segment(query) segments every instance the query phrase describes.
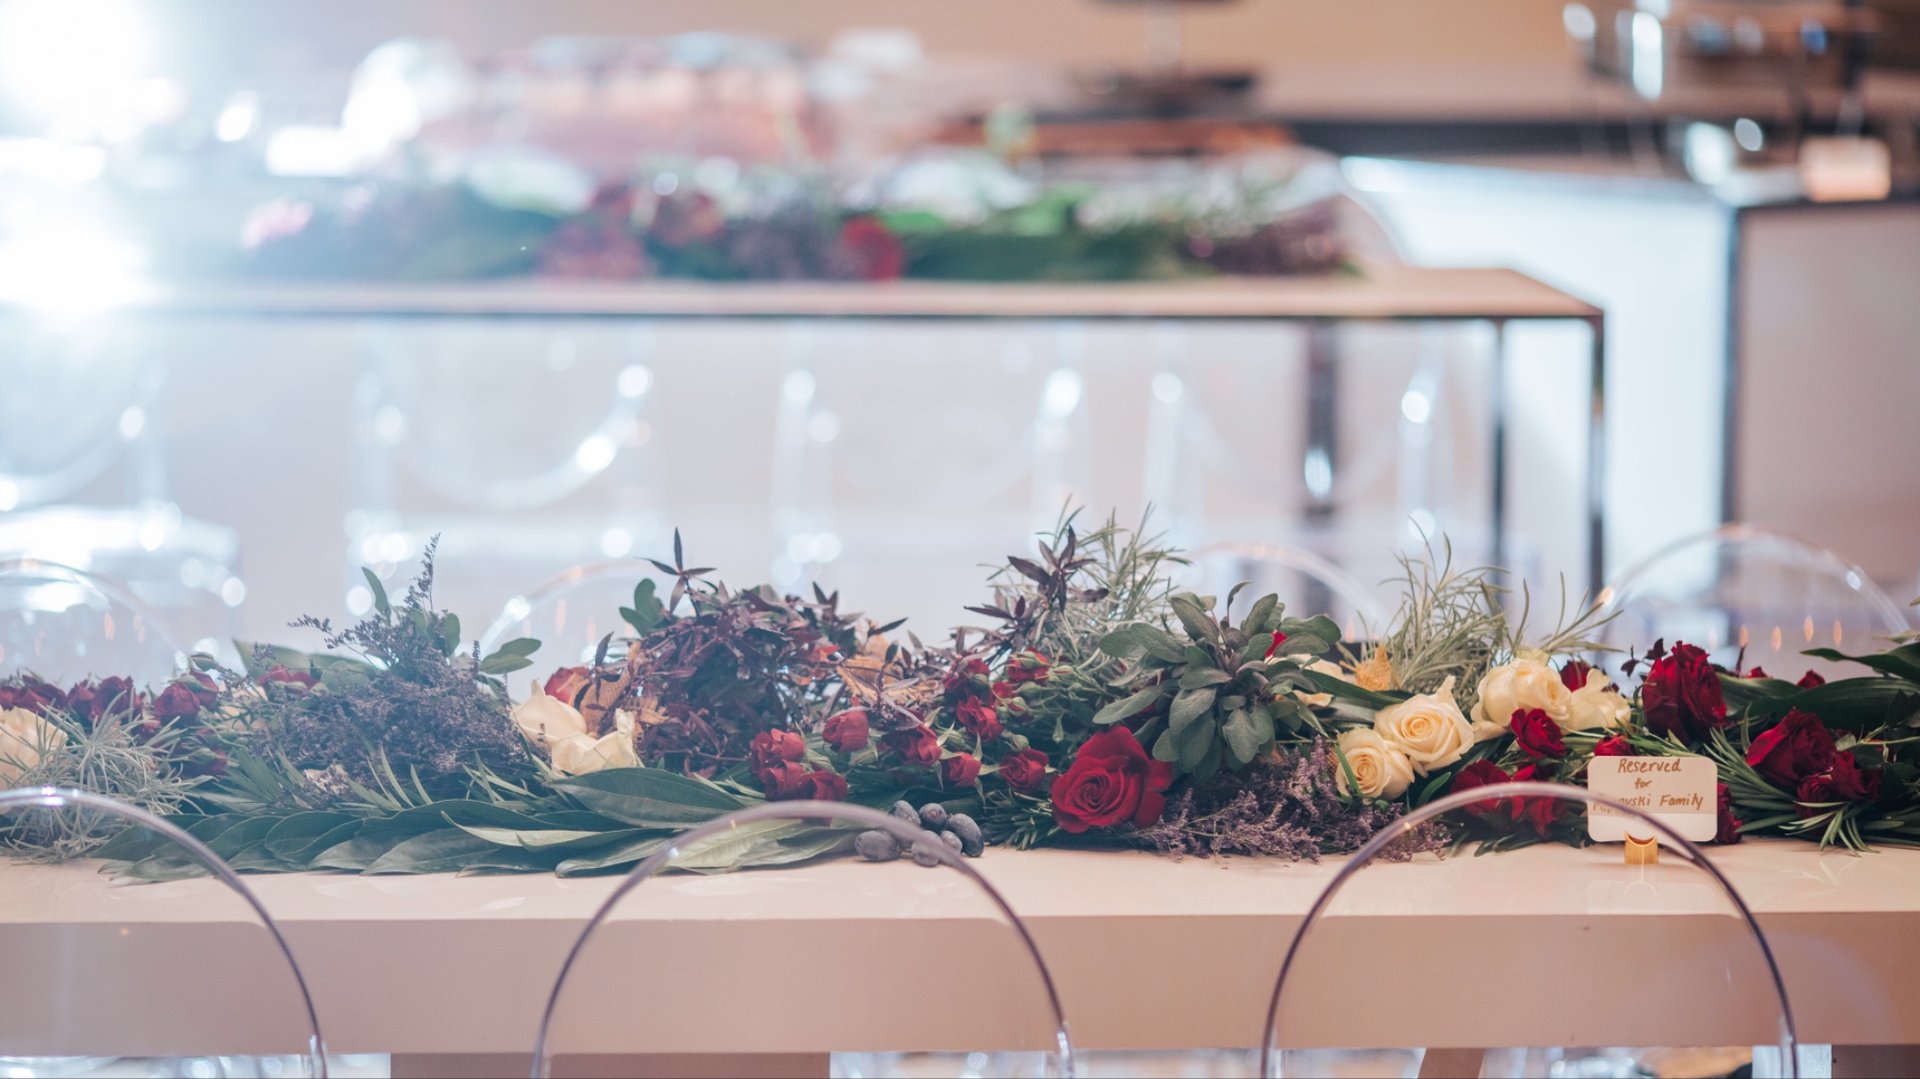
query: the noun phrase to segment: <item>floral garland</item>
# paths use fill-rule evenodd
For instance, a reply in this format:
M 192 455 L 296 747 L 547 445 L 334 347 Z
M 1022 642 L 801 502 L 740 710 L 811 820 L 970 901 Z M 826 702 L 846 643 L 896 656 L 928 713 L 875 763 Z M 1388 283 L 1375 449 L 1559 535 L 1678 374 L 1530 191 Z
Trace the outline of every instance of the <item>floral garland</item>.
M 1308 859 L 1355 849 L 1387 822 L 1443 793 L 1490 788 L 1462 825 L 1416 832 L 1405 853 L 1470 841 L 1495 851 L 1543 841 L 1586 842 L 1582 818 L 1560 801 L 1499 795 L 1499 785 L 1528 779 L 1581 784 L 1593 756 L 1705 754 L 1720 770 L 1720 843 L 1761 832 L 1848 846 L 1920 842 L 1914 727 L 1920 725 L 1920 643 L 1904 638 L 1876 655 L 1809 654 L 1862 664 L 1861 676 L 1830 682 L 1720 669 L 1684 642 L 1626 658 L 1619 671 L 1640 681 L 1630 693 L 1590 662 L 1591 611 L 1533 641 L 1510 623 L 1489 571 L 1409 563 L 1403 608 L 1377 641 L 1343 641 L 1331 619 L 1290 617 L 1276 595 L 1239 606 L 1172 589 L 1178 554 L 1111 521 L 1082 535 L 1069 520 L 1035 557 L 1010 557 L 975 613 L 988 622 L 937 645 L 840 609 L 838 595 L 782 596 L 767 588 L 734 591 L 681 558 L 655 564 L 671 589 L 643 579 L 592 663 L 558 668 L 515 703 L 501 676 L 531 666 L 537 641 L 511 640 L 487 655 L 462 644 L 459 619 L 432 606 L 432 563 L 396 603 L 369 573 L 375 610 L 344 631 L 313 619 L 327 652 L 246 645 L 247 669 L 230 671 L 198 656 L 192 672 L 151 694 L 115 677 L 61 688 L 24 673 L 0 683 L 0 785 L 80 785 L 177 817 L 241 869 L 400 872 L 501 869 L 591 873 L 632 865 L 690 826 L 756 802 L 823 798 L 891 808 L 973 855 L 986 846 L 1107 845 L 1201 855 L 1259 854 Z M 768 821 L 719 848 L 687 852 L 683 867 L 710 870 L 795 862 L 847 850 L 886 859 L 905 852 L 822 821 Z M 139 877 L 191 871 L 133 834 L 32 830 L 11 823 L 0 842 L 33 858 L 96 855 Z
M 181 255 L 181 271 L 257 277 L 369 280 L 451 280 L 532 274 L 549 278 L 629 281 L 657 279 L 883 281 L 901 278 L 994 281 L 1128 281 L 1218 275 L 1320 274 L 1352 268 L 1334 209 L 1323 201 L 1252 223 L 1169 209 L 1120 221 L 1092 220 L 1083 209 L 1086 193 L 1068 190 L 1047 193 L 1030 204 L 987 213 L 978 220 L 955 222 L 927 210 L 844 207 L 822 194 L 729 211 L 708 193 L 684 190 L 661 196 L 642 183 L 617 181 L 600 185 L 586 206 L 569 211 L 497 204 L 465 185 L 357 185 L 333 198 L 277 199 L 255 208 L 244 225 L 242 251 Z

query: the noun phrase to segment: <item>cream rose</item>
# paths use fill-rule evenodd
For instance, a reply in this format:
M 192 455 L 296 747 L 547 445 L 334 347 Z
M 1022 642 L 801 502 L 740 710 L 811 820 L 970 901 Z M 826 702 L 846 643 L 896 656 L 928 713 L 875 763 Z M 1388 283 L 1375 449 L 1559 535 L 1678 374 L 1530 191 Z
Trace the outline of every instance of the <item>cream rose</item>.
M 634 744 L 634 721 L 629 713 L 623 710 L 616 712 L 615 731 L 597 739 L 583 733 L 562 739 L 552 746 L 552 759 L 556 770 L 568 775 L 579 775 L 609 767 L 634 767 L 640 764 Z
M 511 719 L 529 739 L 544 747 L 551 747 L 568 738 L 587 735 L 586 721 L 579 711 L 564 701 L 546 694 L 540 683 L 534 682 L 530 696 L 512 710 Z
M 1567 728 L 1571 695 L 1557 673 L 1538 654 L 1524 654 L 1505 664 L 1492 669 L 1480 680 L 1477 699 L 1472 715 L 1473 732 L 1477 741 L 1484 741 L 1507 732 L 1515 711 L 1541 710 L 1563 728 Z
M 1624 695 L 1614 690 L 1612 680 L 1596 667 L 1588 671 L 1585 684 L 1570 695 L 1567 719 L 1560 723 L 1564 730 L 1613 729 L 1626 725 L 1631 719 L 1631 705 Z
M 26 772 L 39 764 L 45 752 L 59 747 L 66 742 L 66 733 L 34 711 L 17 707 L 0 711 L 0 788 L 11 786 Z
M 1420 776 L 1456 762 L 1475 741 L 1473 729 L 1455 702 L 1453 694 L 1454 679 L 1450 676 L 1435 693 L 1417 695 L 1380 711 L 1374 718 L 1373 730 L 1404 753 Z
M 1367 798 L 1397 797 L 1405 791 L 1413 779 L 1413 767 L 1406 754 L 1371 729 L 1355 728 L 1342 733 L 1337 740 L 1339 751 L 1346 761 L 1361 794 Z M 1346 769 L 1336 768 L 1336 783 L 1343 794 L 1349 791 Z

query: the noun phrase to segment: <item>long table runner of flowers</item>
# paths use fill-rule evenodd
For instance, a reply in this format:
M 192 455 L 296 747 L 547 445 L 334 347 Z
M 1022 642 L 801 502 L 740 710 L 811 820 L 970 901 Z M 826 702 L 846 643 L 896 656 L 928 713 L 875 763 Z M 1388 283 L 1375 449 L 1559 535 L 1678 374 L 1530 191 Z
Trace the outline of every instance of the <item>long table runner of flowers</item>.
M 172 818 L 241 870 L 391 873 L 498 870 L 592 873 L 630 867 L 694 824 L 765 800 L 838 799 L 904 813 L 964 850 L 1075 845 L 1144 848 L 1176 855 L 1314 857 L 1352 851 L 1388 822 L 1443 793 L 1495 787 L 1459 824 L 1414 835 L 1416 849 L 1585 841 L 1584 821 L 1564 802 L 1497 795 L 1506 781 L 1581 782 L 1594 755 L 1707 755 L 1719 769 L 1719 843 L 1762 832 L 1851 848 L 1920 842 L 1914 727 L 1920 726 L 1920 643 L 1908 637 L 1858 657 L 1859 676 L 1828 681 L 1718 668 L 1692 644 L 1653 642 L 1640 654 L 1601 654 L 1589 640 L 1599 616 L 1582 609 L 1537 632 L 1487 569 L 1458 569 L 1447 554 L 1407 565 L 1403 601 L 1392 623 L 1368 640 L 1346 640 L 1329 617 L 1291 614 L 1279 597 L 1203 597 L 1173 588 L 1179 554 L 1112 522 L 1083 531 L 1067 522 L 1030 557 L 1011 557 L 988 580 L 974 626 L 936 642 L 842 609 L 839 595 L 731 588 L 675 551 L 641 580 L 590 664 L 559 666 L 514 701 L 503 676 L 536 663 L 538 642 L 512 639 L 484 655 L 432 601 L 432 557 L 404 595 L 390 599 L 370 572 L 375 605 L 365 620 L 341 628 L 311 617 L 295 622 L 324 636 L 324 652 L 247 644 L 243 671 L 202 658 L 168 686 L 142 687 L 109 675 L 68 687 L 19 672 L 0 683 L 0 786 L 68 785 L 111 795 Z M 684 853 L 677 867 L 706 871 L 791 863 L 852 851 L 876 860 L 911 855 L 887 836 L 822 821 L 770 820 Z M 78 817 L 0 819 L 0 840 L 14 855 L 47 860 L 92 856 L 131 876 L 166 877 L 192 870 L 149 838 Z

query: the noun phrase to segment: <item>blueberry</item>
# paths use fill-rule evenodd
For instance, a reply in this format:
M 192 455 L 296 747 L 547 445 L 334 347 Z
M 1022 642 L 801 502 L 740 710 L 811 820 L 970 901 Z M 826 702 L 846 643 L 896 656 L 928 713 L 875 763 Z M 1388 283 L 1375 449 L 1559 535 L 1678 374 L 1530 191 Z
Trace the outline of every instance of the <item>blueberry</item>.
M 901 855 L 901 844 L 892 834 L 879 830 L 870 830 L 861 833 L 856 837 L 855 851 L 866 860 L 878 862 L 894 860 Z
M 889 810 L 889 814 L 907 824 L 917 827 L 921 824 L 920 816 L 907 801 L 901 800 L 894 803 Z
M 925 837 L 915 841 L 912 848 L 911 855 L 914 861 L 921 866 L 931 867 L 941 863 L 941 859 L 938 853 L 938 841 L 930 834 Z
M 951 831 L 939 832 L 942 842 L 957 853 L 964 853 L 964 844 L 960 836 Z
M 984 839 L 981 828 L 973 818 L 966 814 L 952 814 L 948 820 L 947 827 L 949 834 L 957 836 L 960 841 L 962 852 L 969 857 L 978 857 L 983 853 Z
M 918 822 L 928 830 L 937 831 L 945 827 L 949 816 L 945 806 L 936 802 L 932 802 L 920 807 L 918 814 Z

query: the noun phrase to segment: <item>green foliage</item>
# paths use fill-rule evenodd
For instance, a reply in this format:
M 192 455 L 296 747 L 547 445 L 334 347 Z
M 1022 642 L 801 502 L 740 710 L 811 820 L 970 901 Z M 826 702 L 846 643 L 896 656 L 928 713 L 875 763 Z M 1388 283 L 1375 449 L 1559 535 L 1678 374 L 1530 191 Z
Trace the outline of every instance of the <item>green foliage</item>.
M 1272 748 L 1281 734 L 1296 735 L 1312 729 L 1312 713 L 1293 696 L 1296 689 L 1313 687 L 1303 675 L 1304 664 L 1333 649 L 1339 641 L 1338 628 L 1329 618 L 1287 619 L 1277 596 L 1261 597 L 1238 627 L 1214 612 L 1212 598 L 1180 593 L 1167 601 L 1186 638 L 1149 623 L 1130 623 L 1110 631 L 1101 642 L 1101 651 L 1127 663 L 1111 683 L 1123 695 L 1094 716 L 1096 725 L 1136 722 L 1137 734 L 1157 758 L 1204 783 L 1222 768 L 1238 770 Z
M 1455 569 L 1451 544 L 1445 542 L 1438 562 L 1432 556 L 1420 561 L 1402 557 L 1402 598 L 1391 629 L 1379 642 L 1389 658 L 1397 689 L 1416 694 L 1435 691 L 1449 677 L 1454 677 L 1456 698 L 1464 711 L 1471 711 L 1480 679 L 1499 657 L 1511 655 L 1513 646 L 1501 600 L 1501 590 L 1490 581 L 1491 568 Z
M 73 788 L 109 797 L 163 817 L 183 809 L 203 780 L 181 775 L 170 749 L 173 731 L 142 739 L 126 724 L 124 715 L 108 714 L 89 726 L 57 710 L 49 710 L 32 748 L 37 759 L 10 782 L 17 787 L 47 786 Z M 122 820 L 86 808 L 20 810 L 0 817 L 0 849 L 30 861 L 61 861 L 91 854 L 122 830 Z

